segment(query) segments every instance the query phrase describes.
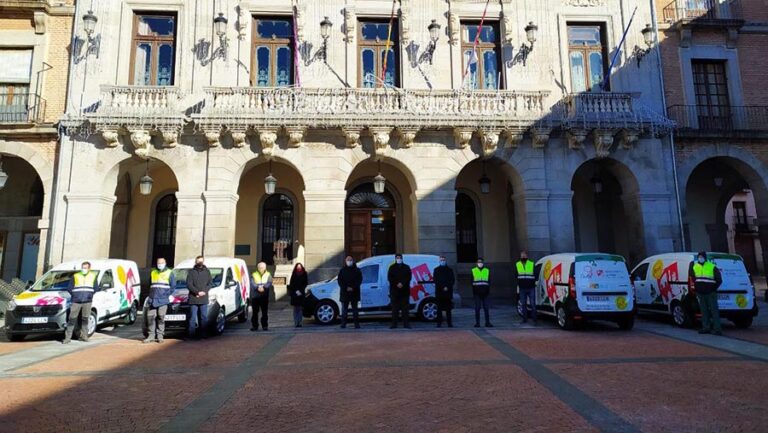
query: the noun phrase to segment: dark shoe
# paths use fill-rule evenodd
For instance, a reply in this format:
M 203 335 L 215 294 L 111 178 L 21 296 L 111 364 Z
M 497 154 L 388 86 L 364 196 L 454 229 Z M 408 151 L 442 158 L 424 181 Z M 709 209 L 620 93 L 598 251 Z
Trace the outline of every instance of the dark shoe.
M 268 327 L 263 327 L 263 331 L 267 332 L 268 331 L 269 331 Z
M 298 328 L 302 328 L 302 324 L 300 323 L 298 324 L 297 325 Z
M 442 328 L 442 324 L 440 323 L 438 323 L 437 326 L 437 328 Z
M 709 330 L 702 329 L 697 332 L 700 334 L 709 334 L 712 332 Z
M 722 336 L 723 334 L 721 330 L 716 330 L 712 332 L 712 334 L 718 336 Z
M 490 328 L 495 327 L 489 322 L 488 321 L 485 325 L 485 327 L 489 327 Z
M 396 329 L 397 327 L 398 326 L 394 324 L 390 326 L 390 329 Z
M 355 329 L 359 329 L 361 328 L 360 324 L 355 324 L 354 327 Z
M 411 329 L 411 326 L 409 325 L 404 325 L 404 328 L 407 329 Z
M 453 328 L 454 327 L 452 323 L 448 323 L 448 327 L 451 328 Z
M 525 324 L 529 321 L 527 319 L 523 319 L 521 322 L 521 324 Z
M 474 326 L 475 328 L 479 328 L 480 326 L 480 324 L 479 323 L 475 323 Z
M 250 331 L 255 332 L 253 331 L 258 331 L 258 327 L 252 327 L 251 326 Z
M 339 327 L 342 329 L 346 329 L 346 324 L 343 324 Z

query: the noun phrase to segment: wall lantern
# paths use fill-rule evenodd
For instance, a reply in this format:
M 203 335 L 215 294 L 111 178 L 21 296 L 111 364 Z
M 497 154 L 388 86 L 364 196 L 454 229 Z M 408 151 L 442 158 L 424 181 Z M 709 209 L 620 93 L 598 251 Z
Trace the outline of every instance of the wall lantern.
M 538 26 L 531 21 L 524 29 L 528 43 L 530 44 L 526 45 L 524 42 L 520 47 L 518 53 L 515 57 L 515 62 L 521 62 L 525 67 L 528 55 L 533 51 L 534 44 L 537 39 Z
M 149 160 L 147 160 L 146 166 L 145 175 L 141 177 L 139 182 L 140 192 L 142 195 L 147 196 L 151 193 L 154 181 L 149 174 Z
M 478 181 L 481 193 L 484 194 L 489 194 L 490 192 L 491 180 L 487 177 L 485 167 L 485 160 L 483 160 L 482 165 L 482 175 L 480 179 Z
M 72 54 L 74 57 L 74 63 L 78 64 L 90 54 L 95 54 L 98 59 L 98 57 L 100 46 L 100 35 L 93 36 L 98 19 L 91 9 L 86 14 L 82 16 L 82 20 L 83 30 L 86 35 L 86 39 L 84 41 L 81 37 L 76 37 L 73 45 Z
M 427 26 L 430 37 L 430 42 L 424 54 L 424 58 L 429 61 L 430 66 L 433 62 L 433 56 L 436 49 L 437 43 L 439 36 L 441 25 L 436 22 L 438 21 L 432 18 L 431 23 Z
M 603 183 L 602 179 L 596 176 L 595 176 L 590 179 L 590 181 L 593 185 L 594 190 L 595 194 L 599 194 L 603 192 Z
M 2 157 L 0 154 L 0 189 L 4 188 L 5 185 L 9 177 L 7 173 L 3 171 L 2 166 Z
M 724 182 L 724 178 L 720 176 L 716 176 L 713 180 L 715 185 L 717 188 L 721 188 L 722 187 Z
M 91 9 L 82 17 L 83 23 L 83 29 L 89 39 L 90 39 L 95 29 L 98 19 L 96 15 L 95 15 Z
M 267 177 L 265 177 L 264 182 L 265 192 L 267 195 L 271 195 L 275 193 L 277 183 L 277 179 L 272 175 L 272 162 L 270 158 L 269 163 L 269 173 Z
M 212 59 L 219 57 L 226 61 L 228 54 L 228 44 L 229 40 L 226 34 L 228 20 L 223 13 L 219 12 L 217 17 L 214 18 L 214 28 L 217 35 L 219 39 L 219 47 L 213 52 Z
M 645 44 L 647 48 L 643 49 L 636 45 L 634 46 L 633 54 L 636 59 L 638 69 L 642 60 L 646 55 L 650 53 L 652 46 L 654 42 L 654 32 L 651 24 L 647 24 L 641 31 L 643 38 Z
M 381 163 L 382 162 L 378 161 L 378 174 L 374 178 L 373 184 L 375 193 L 379 194 L 383 194 L 385 190 L 386 183 L 386 179 L 381 173 Z

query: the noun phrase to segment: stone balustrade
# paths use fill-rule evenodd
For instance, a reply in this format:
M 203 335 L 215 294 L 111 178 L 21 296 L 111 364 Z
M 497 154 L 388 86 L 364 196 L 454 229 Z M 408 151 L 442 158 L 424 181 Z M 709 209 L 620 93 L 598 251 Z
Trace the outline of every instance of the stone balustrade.
M 119 86 L 105 85 L 101 87 L 102 101 L 97 113 L 102 115 L 115 114 L 148 114 L 152 113 L 159 114 L 175 114 L 181 110 L 180 104 L 181 96 L 179 89 L 175 87 L 165 86 Z

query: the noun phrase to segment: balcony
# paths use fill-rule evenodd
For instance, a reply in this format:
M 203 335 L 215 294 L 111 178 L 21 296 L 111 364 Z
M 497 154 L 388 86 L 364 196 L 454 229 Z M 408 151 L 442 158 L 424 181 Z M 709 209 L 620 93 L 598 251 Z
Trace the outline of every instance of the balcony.
M 753 216 L 745 216 L 733 215 L 732 224 L 733 230 L 738 233 L 758 233 L 758 221 L 757 217 Z
M 101 129 L 115 129 L 128 125 L 138 124 L 151 126 L 182 125 L 185 118 L 181 94 L 178 88 L 167 86 L 121 86 L 103 85 L 101 89 L 101 98 L 99 102 L 85 110 L 82 116 Z
M 682 22 L 687 24 L 692 23 L 698 25 L 720 26 L 732 22 L 738 22 L 740 26 L 743 22 L 743 17 L 740 0 L 677 0 L 667 5 L 663 10 L 663 17 L 666 22 L 675 23 Z
M 38 124 L 43 123 L 45 114 L 45 100 L 38 95 L 30 93 L 0 93 L 0 125 L 21 125 Z
M 668 108 L 669 115 L 677 124 L 677 135 L 693 137 L 730 137 L 763 138 L 768 137 L 768 106 L 708 106 L 686 105 L 675 105 Z
M 634 95 L 630 93 L 600 92 L 570 94 L 563 100 L 564 122 L 565 128 L 602 129 L 628 129 L 645 130 L 650 129 L 661 132 L 669 131 L 673 126 L 672 122 L 659 114 L 645 107 L 635 99 Z

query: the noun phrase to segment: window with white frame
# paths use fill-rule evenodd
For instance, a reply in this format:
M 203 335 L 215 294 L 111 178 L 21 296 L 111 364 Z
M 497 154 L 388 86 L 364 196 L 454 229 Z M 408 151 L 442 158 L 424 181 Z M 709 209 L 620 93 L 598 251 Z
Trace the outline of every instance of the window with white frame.
M 32 49 L 26 48 L 0 48 L 0 64 L 4 66 L 0 70 L 0 121 L 6 121 L 25 120 L 20 117 L 25 117 L 28 111 L 32 62 Z

